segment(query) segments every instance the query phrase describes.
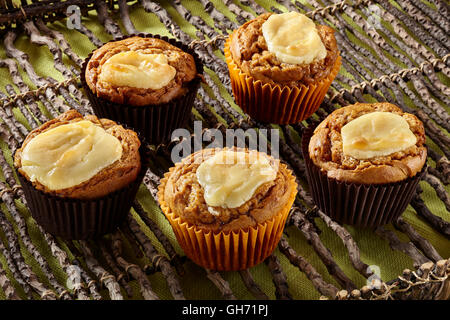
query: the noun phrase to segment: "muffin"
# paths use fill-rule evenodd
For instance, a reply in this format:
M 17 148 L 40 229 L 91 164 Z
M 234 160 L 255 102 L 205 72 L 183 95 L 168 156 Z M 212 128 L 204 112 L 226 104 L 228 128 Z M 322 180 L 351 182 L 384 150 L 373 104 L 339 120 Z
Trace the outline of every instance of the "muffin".
M 263 122 L 282 124 L 296 123 L 305 119 L 314 113 L 320 105 L 331 83 L 339 71 L 341 63 L 339 52 L 334 35 L 334 30 L 327 26 L 317 25 L 310 19 L 304 15 L 297 12 L 290 12 L 281 14 L 265 13 L 246 23 L 233 32 L 228 39 L 225 46 L 225 56 L 229 69 L 234 97 L 237 103 L 250 117 Z
M 161 181 L 158 193 L 158 200 L 162 210 L 171 224 L 177 239 L 187 256 L 197 264 L 209 269 L 224 271 L 246 269 L 259 263 L 272 253 L 279 241 L 287 218 L 297 192 L 297 185 L 291 171 L 279 161 L 261 152 L 237 148 L 203 149 L 188 156 L 169 170 Z
M 308 128 L 301 139 L 308 180 L 313 198 L 320 209 L 340 223 L 368 227 L 374 227 L 386 224 L 398 218 L 407 207 L 424 172 L 427 155 L 423 123 L 415 116 L 404 112 L 395 105 L 385 102 L 370 104 L 358 103 L 335 110 L 315 128 Z
M 128 213 L 147 167 L 141 142 L 136 133 L 108 119 L 100 119 L 92 115 L 84 117 L 76 111 L 70 110 L 30 132 L 14 156 L 14 164 L 33 218 L 45 229 L 52 234 L 70 239 L 83 239 L 90 238 L 113 231 Z
M 97 116 L 123 122 L 142 134 L 150 144 L 157 144 L 169 141 L 173 130 L 184 126 L 189 117 L 203 70 L 202 65 L 194 52 L 176 40 L 156 35 L 141 34 L 128 36 L 107 43 L 92 52 L 86 59 L 82 67 L 81 81 Z

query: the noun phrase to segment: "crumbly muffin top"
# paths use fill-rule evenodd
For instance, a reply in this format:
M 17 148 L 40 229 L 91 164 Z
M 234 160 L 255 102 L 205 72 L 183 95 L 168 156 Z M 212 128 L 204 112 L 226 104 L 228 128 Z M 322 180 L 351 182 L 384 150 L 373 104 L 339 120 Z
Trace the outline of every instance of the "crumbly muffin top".
M 123 40 L 109 42 L 94 51 L 87 65 L 85 73 L 86 82 L 90 89 L 99 97 L 117 103 L 138 106 L 160 104 L 168 102 L 185 94 L 188 90 L 187 86 L 197 75 L 196 65 L 193 56 L 177 47 L 161 39 L 134 36 Z M 108 61 L 112 57 L 121 53 L 134 52 L 144 55 L 163 55 L 165 63 L 171 68 L 175 69 L 176 72 L 173 78 L 168 78 L 166 84 L 160 88 L 153 89 L 148 87 L 135 87 L 127 85 L 117 85 L 104 80 L 109 77 L 99 77 L 102 72 L 102 68 Z
M 43 124 L 29 133 L 21 147 L 16 152 L 14 156 L 14 165 L 25 178 L 30 181 L 30 178 L 22 167 L 22 161 L 23 151 L 33 138 L 52 129 L 59 127 L 63 125 L 72 124 L 84 121 L 89 121 L 105 130 L 108 133 L 118 139 L 121 145 L 122 149 L 121 157 L 97 173 L 89 179 L 74 186 L 55 190 L 51 190 L 43 184 L 38 181 L 32 181 L 34 187 L 39 190 L 52 195 L 76 199 L 92 199 L 99 198 L 122 188 L 126 186 L 136 179 L 141 167 L 141 160 L 139 151 L 140 143 L 138 136 L 134 131 L 127 129 L 108 119 L 98 119 L 96 116 L 90 115 L 84 117 L 75 110 L 69 110 L 58 117 Z
M 388 103 L 378 103 L 370 104 L 357 103 L 336 110 L 318 125 L 309 143 L 309 155 L 314 164 L 322 169 L 330 177 L 349 182 L 365 184 L 380 184 L 400 181 L 413 176 L 422 169 L 425 163 L 427 154 L 425 144 L 425 134 L 422 122 L 414 115 L 404 112 L 395 105 Z M 355 119 L 373 112 L 390 112 L 400 116 L 408 123 L 409 128 L 416 138 L 416 143 L 405 149 L 387 155 L 377 156 L 366 159 L 360 159 L 344 154 L 341 130 L 345 125 Z
M 296 191 L 295 179 L 285 165 L 273 158 L 269 158 L 274 166 L 278 165 L 278 171 L 274 180 L 264 183 L 257 188 L 251 198 L 236 208 L 208 207 L 204 195 L 204 191 L 197 178 L 197 170 L 201 163 L 211 158 L 216 153 L 225 149 L 204 149 L 187 157 L 170 169 L 163 179 L 158 193 L 159 201 L 169 208 L 172 212 L 183 221 L 211 231 L 230 231 L 244 229 L 256 225 L 272 218 L 283 208 Z M 247 149 L 231 149 L 236 150 L 249 153 Z M 214 214 L 210 213 L 212 208 Z
M 292 87 L 298 86 L 302 84 L 308 84 L 317 82 L 327 77 L 330 73 L 339 55 L 333 29 L 327 26 L 317 25 L 317 30 L 327 52 L 326 57 L 320 60 L 314 61 L 309 64 L 294 64 L 284 63 L 279 60 L 274 53 L 269 51 L 262 32 L 262 25 L 273 13 L 266 13 L 246 23 L 239 28 L 233 33 L 230 45 L 230 48 L 233 60 L 242 71 L 263 82 L 285 85 Z

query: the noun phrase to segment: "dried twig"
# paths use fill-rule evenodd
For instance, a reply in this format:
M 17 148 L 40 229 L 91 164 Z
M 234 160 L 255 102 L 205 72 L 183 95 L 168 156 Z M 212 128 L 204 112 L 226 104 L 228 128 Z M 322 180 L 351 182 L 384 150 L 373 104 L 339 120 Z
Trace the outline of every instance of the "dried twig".
M 20 246 L 17 234 L 16 235 L 12 226 L 2 211 L 0 209 L 0 225 L 4 232 L 9 245 L 9 249 L 11 256 L 21 275 L 19 279 L 23 278 L 29 286 L 33 288 L 40 296 L 43 299 L 54 300 L 58 297 L 53 291 L 49 289 L 39 280 L 37 276 L 31 268 L 25 261 L 20 251 Z M 2 243 L 0 247 L 4 247 Z M 5 253 L 5 250 L 2 251 Z
M 255 281 L 249 270 L 250 269 L 240 270 L 239 273 L 240 275 L 242 280 L 247 288 L 253 295 L 257 300 L 265 300 L 269 299 L 267 295 L 266 295 Z
M 121 19 L 126 30 L 129 34 L 134 34 L 138 33 L 133 23 L 130 18 L 129 13 L 129 7 L 126 0 L 119 0 L 118 2 L 120 13 Z
M 106 32 L 113 36 L 115 38 L 117 38 L 123 36 L 123 35 L 120 28 L 109 15 L 107 6 L 105 2 L 104 1 L 96 0 L 95 2 L 95 6 L 97 11 L 100 22 L 104 25 Z
M 130 214 L 127 217 L 128 225 L 129 223 L 130 228 L 135 235 L 143 249 L 146 255 L 151 261 L 155 268 L 160 269 L 162 273 L 166 279 L 169 289 L 172 295 L 176 299 L 185 299 L 181 286 L 177 277 L 168 259 L 164 256 L 158 253 L 151 243 L 148 238 L 141 229 L 139 225 Z
M 116 280 L 114 276 L 112 275 L 102 267 L 94 256 L 86 241 L 81 239 L 79 242 L 81 250 L 82 250 L 85 257 L 85 260 L 88 267 L 95 275 L 99 281 L 101 283 L 108 289 L 111 300 L 124 300 L 120 290 L 120 287 Z
M 404 242 L 400 241 L 394 232 L 390 230 L 388 230 L 383 227 L 376 227 L 375 233 L 384 239 L 388 241 L 391 248 L 395 250 L 398 250 L 406 254 L 412 258 L 414 262 L 414 267 L 418 267 L 422 264 L 428 261 L 413 244 L 412 242 Z
M 345 228 L 341 226 L 326 215 L 320 210 L 315 211 L 319 217 L 340 237 L 348 251 L 351 262 L 355 269 L 366 278 L 370 277 L 374 273 L 370 269 L 368 265 L 364 263 L 360 260 L 360 252 L 358 247 L 356 243 L 349 233 Z
M 58 246 L 53 236 L 48 233 L 39 226 L 38 226 L 40 231 L 43 235 L 50 248 L 52 255 L 56 258 L 66 274 L 68 275 L 68 280 L 70 281 L 72 289 L 75 295 L 78 300 L 88 300 L 90 299 L 84 288 L 84 284 L 81 277 L 80 270 L 79 266 L 70 263 L 67 253 Z
M 106 262 L 116 278 L 118 283 L 123 287 L 129 298 L 133 296 L 133 291 L 129 284 L 128 283 L 126 278 L 127 274 L 121 271 L 115 260 L 109 252 L 107 245 L 102 241 L 99 244 L 102 254 L 105 259 Z
M 442 258 L 434 247 L 430 243 L 429 241 L 424 238 L 409 224 L 401 217 L 394 222 L 394 226 L 403 232 L 408 235 L 414 245 L 422 251 L 422 253 L 433 261 L 438 262 L 436 261 L 442 260 Z
M 70 295 L 68 291 L 62 286 L 58 282 L 55 276 L 48 265 L 47 261 L 36 247 L 32 241 L 30 236 L 28 232 L 28 228 L 24 217 L 20 213 L 15 205 L 13 195 L 11 192 L 4 192 L 1 197 L 1 198 L 6 205 L 18 228 L 20 237 L 23 243 L 27 249 L 32 255 L 36 260 L 54 288 L 63 299 L 70 299 Z M 0 181 L 0 189 L 5 189 L 4 184 Z
M 2 289 L 4 293 L 7 300 L 21 300 L 17 293 L 15 289 L 8 278 L 6 273 L 0 261 L 0 286 Z
M 299 268 L 304 273 L 312 283 L 317 290 L 323 295 L 334 298 L 339 290 L 335 286 L 324 281 L 322 277 L 308 261 L 301 256 L 296 253 L 294 249 L 291 248 L 286 239 L 282 237 L 279 244 L 279 248 L 282 253 L 288 258 L 291 263 Z
M 140 202 L 134 201 L 133 207 L 136 212 L 153 233 L 159 241 L 163 246 L 168 255 L 170 260 L 176 269 L 178 274 L 182 276 L 185 272 L 181 262 L 180 257 L 176 252 L 174 248 L 167 237 L 158 226 L 148 215 L 143 208 L 139 203 Z
M 277 299 L 282 300 L 292 300 L 292 296 L 289 292 L 289 289 L 287 281 L 286 276 L 281 267 L 281 265 L 277 257 L 273 253 L 264 261 L 268 267 L 272 275 L 272 280 L 275 286 L 275 295 Z
M 319 257 L 325 265 L 328 271 L 336 280 L 340 285 L 348 291 L 356 289 L 355 284 L 349 279 L 338 265 L 334 260 L 332 254 L 329 249 L 325 247 L 315 229 L 315 228 L 309 221 L 300 211 L 299 209 L 294 207 L 291 211 L 290 219 L 295 226 L 298 227 L 307 240 L 310 245 L 312 246 Z
M 222 295 L 223 299 L 228 300 L 236 300 L 236 298 L 233 293 L 229 285 L 229 283 L 222 278 L 219 272 L 207 269 L 205 269 L 207 274 L 207 278 L 212 281 L 217 288 L 218 288 Z
M 137 281 L 140 286 L 140 291 L 144 299 L 149 300 L 159 300 L 159 298 L 153 290 L 149 281 L 147 277 L 140 267 L 134 264 L 128 263 L 122 256 L 122 240 L 119 232 L 115 232 L 112 236 L 112 249 L 114 257 L 121 268 L 125 270 L 125 272 L 133 277 Z

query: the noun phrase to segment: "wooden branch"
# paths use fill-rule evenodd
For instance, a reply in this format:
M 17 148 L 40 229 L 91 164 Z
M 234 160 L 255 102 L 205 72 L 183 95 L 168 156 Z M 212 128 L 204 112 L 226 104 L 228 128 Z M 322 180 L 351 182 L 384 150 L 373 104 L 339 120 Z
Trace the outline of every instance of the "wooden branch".
M 128 283 L 128 278 L 127 280 L 128 275 L 120 270 L 115 260 L 109 252 L 108 246 L 105 243 L 105 241 L 100 241 L 100 243 L 98 244 L 104 258 L 110 269 L 113 273 L 118 283 L 122 286 L 126 293 L 129 298 L 133 297 L 133 291 L 129 284 Z
M 20 213 L 17 208 L 14 202 L 13 194 L 9 192 L 4 192 L 1 198 L 6 205 L 17 226 L 21 240 L 26 248 L 31 254 L 34 258 L 39 264 L 42 270 L 48 279 L 59 295 L 64 299 L 71 299 L 70 295 L 64 287 L 59 284 L 56 278 L 51 270 L 49 265 L 47 261 L 33 243 L 29 234 L 27 225 L 24 217 Z M 0 181 L 0 188 L 2 189 L 6 186 Z
M 148 215 L 138 201 L 134 201 L 133 207 L 136 212 L 139 216 L 149 228 L 156 237 L 161 244 L 168 255 L 170 260 L 174 266 L 180 276 L 184 275 L 185 272 L 181 262 L 180 257 L 176 252 L 174 248 L 167 237 L 158 226 Z
M 151 261 L 154 266 L 158 269 L 160 269 L 166 280 L 170 291 L 172 295 L 175 299 L 179 299 L 184 300 L 184 295 L 181 286 L 177 277 L 168 259 L 164 256 L 158 253 L 148 238 L 140 228 L 139 224 L 133 218 L 130 213 L 127 217 L 128 225 L 129 223 L 130 228 L 135 235 L 143 249 L 146 255 Z
M 231 0 L 223 0 L 224 4 L 226 5 L 228 9 L 236 15 L 236 20 L 241 24 L 243 24 L 248 20 L 255 18 L 254 15 L 249 12 L 242 9 Z
M 403 232 L 408 235 L 414 245 L 422 251 L 424 255 L 425 255 L 431 260 L 436 262 L 443 259 L 442 258 L 434 247 L 424 238 L 409 224 L 401 217 L 394 222 L 395 227 Z
M 134 25 L 130 18 L 129 13 L 129 7 L 126 0 L 118 0 L 120 15 L 122 22 L 128 34 L 135 34 L 139 32 L 136 30 Z
M 252 294 L 257 300 L 268 300 L 269 298 L 262 290 L 253 278 L 252 274 L 250 273 L 249 269 L 247 269 L 239 271 L 240 276 L 246 287 Z
M 68 279 L 69 279 L 72 286 L 71 290 L 72 289 L 78 301 L 79 300 L 90 300 L 89 296 L 84 288 L 84 284 L 82 280 L 79 267 L 75 265 L 70 263 L 67 253 L 58 246 L 53 236 L 46 232 L 42 227 L 38 225 L 39 230 L 43 235 L 46 241 L 49 246 L 53 256 L 56 258 L 64 271 L 68 275 Z
M 42 299 L 49 300 L 57 300 L 57 295 L 53 291 L 49 289 L 39 280 L 37 276 L 31 268 L 25 261 L 21 253 L 20 248 L 19 240 L 12 226 L 6 217 L 4 213 L 0 209 L 0 225 L 4 232 L 9 245 L 9 250 L 14 262 L 18 269 L 21 275 L 28 285 L 34 289 L 39 295 Z
M 12 275 L 14 278 L 23 289 L 26 295 L 27 299 L 33 299 L 33 295 L 32 294 L 33 288 L 28 284 L 24 275 L 22 275 L 21 271 L 20 271 L 18 266 L 15 261 L 15 257 L 10 249 L 5 247 L 2 241 L 0 241 L 0 250 L 5 258 L 6 261 L 9 269 L 11 271 Z
M 151 194 L 153 198 L 157 201 L 158 186 L 160 182 L 160 177 L 154 173 L 149 169 L 146 173 L 143 179 L 143 182 Z
M 243 0 L 240 2 L 244 5 L 248 6 L 258 15 L 260 15 L 268 11 L 265 9 L 254 0 Z
M 140 291 L 142 295 L 145 300 L 159 300 L 159 298 L 153 290 L 149 280 L 146 275 L 138 265 L 128 263 L 122 256 L 122 240 L 119 232 L 117 230 L 112 236 L 112 245 L 111 245 L 114 257 L 121 268 L 133 278 L 137 281 L 140 287 Z
M 348 251 L 351 262 L 354 268 L 362 275 L 368 279 L 373 273 L 370 269 L 368 265 L 364 263 L 360 260 L 360 252 L 358 247 L 356 243 L 349 233 L 345 228 L 341 226 L 326 215 L 320 210 L 315 211 L 319 217 L 340 237 Z
M 423 179 L 424 180 L 434 189 L 437 195 L 445 205 L 447 211 L 450 212 L 450 197 L 441 182 L 438 178 L 428 173 L 426 173 Z
M 342 287 L 348 291 L 352 291 L 356 288 L 355 284 L 347 277 L 343 271 L 334 260 L 331 251 L 327 248 L 325 246 L 320 239 L 319 235 L 316 233 L 315 228 L 308 220 L 299 209 L 294 207 L 291 211 L 290 218 L 292 222 L 302 233 L 305 237 L 308 242 L 313 248 L 326 267 L 328 271 Z
M 28 124 L 33 128 L 37 127 L 38 125 L 33 116 L 30 112 L 26 107 L 24 101 L 21 100 L 23 99 L 17 99 L 16 101 L 15 99 L 15 104 L 19 109 L 24 116 L 27 121 Z M 8 84 L 5 87 L 5 88 L 7 92 L 10 97 L 13 97 L 16 93 L 12 85 Z
M 17 36 L 13 31 L 8 31 L 4 39 L 4 43 L 6 51 L 7 56 L 16 59 L 21 67 L 24 69 L 31 80 L 37 87 L 48 85 L 48 81 L 37 75 L 35 71 L 30 62 L 27 54 L 19 50 L 14 46 L 14 42 Z M 55 92 L 49 87 L 45 92 L 45 96 L 50 101 L 50 105 L 60 112 L 68 111 L 68 107 L 57 97 Z
M 400 241 L 394 232 L 390 230 L 388 230 L 383 227 L 376 227 L 375 233 L 385 240 L 389 242 L 390 247 L 394 250 L 400 251 L 408 255 L 414 262 L 414 266 L 417 268 L 422 264 L 429 261 L 413 244 L 412 242 L 404 242 Z
M 277 257 L 273 253 L 264 261 L 272 275 L 272 280 L 275 287 L 275 295 L 277 299 L 282 300 L 291 300 L 293 299 L 290 293 L 289 294 L 289 289 L 285 273 L 283 271 L 280 263 Z
M 0 261 L 0 286 L 2 289 L 4 293 L 7 300 L 21 300 L 15 289 L 12 284 L 8 278 L 6 273 Z
M 98 15 L 99 21 L 104 25 L 106 32 L 113 36 L 115 38 L 117 38 L 123 36 L 123 35 L 120 28 L 109 15 L 107 6 L 105 2 L 101 0 L 95 0 L 95 5 Z
M 44 33 L 56 40 L 64 53 L 67 56 L 74 62 L 76 63 L 78 67 L 81 67 L 83 61 L 72 49 L 69 43 L 61 32 L 51 29 L 44 23 L 42 19 L 37 19 L 36 22 L 37 27 Z
M 239 26 L 235 23 L 230 20 L 223 14 L 215 8 L 213 2 L 212 2 L 208 0 L 200 0 L 200 1 L 203 6 L 205 10 L 214 21 L 215 21 L 216 25 L 222 26 L 226 29 L 233 30 L 237 29 Z
M 308 261 L 304 258 L 296 253 L 294 249 L 291 248 L 286 239 L 282 237 L 278 246 L 280 250 L 289 260 L 293 265 L 298 267 L 307 277 L 311 281 L 314 286 L 321 294 L 334 299 L 336 295 L 339 290 L 333 285 L 324 281 L 322 277 Z
M 88 288 L 91 295 L 94 300 L 102 300 L 103 298 L 100 294 L 97 286 L 97 282 L 91 278 L 89 274 L 83 269 L 80 262 L 76 259 L 72 260 L 72 264 L 79 267 L 79 271 L 83 280 L 87 285 L 87 289 Z
M 88 267 L 95 275 L 99 281 L 101 283 L 107 288 L 111 299 L 114 300 L 124 300 L 120 290 L 120 287 L 116 280 L 114 276 L 112 275 L 102 267 L 94 256 L 86 241 L 84 240 L 79 240 L 80 247 L 85 257 L 85 261 Z
M 229 285 L 229 283 L 222 278 L 219 272 L 207 269 L 205 269 L 207 274 L 207 278 L 218 288 L 221 293 L 224 300 L 237 300 L 237 299 L 234 295 Z
M 187 9 L 183 6 L 181 1 L 179 0 L 172 0 L 171 2 L 173 6 L 182 17 L 188 22 L 201 32 L 206 35 L 210 38 L 212 38 L 218 35 L 218 33 L 204 21 L 201 17 L 194 15 Z
M 432 225 L 432 227 L 441 233 L 448 238 L 450 238 L 450 222 L 445 221 L 440 217 L 433 214 L 428 208 L 424 202 L 420 197 L 416 195 L 413 198 L 410 204 L 414 209 L 418 215 L 425 219 L 426 221 Z

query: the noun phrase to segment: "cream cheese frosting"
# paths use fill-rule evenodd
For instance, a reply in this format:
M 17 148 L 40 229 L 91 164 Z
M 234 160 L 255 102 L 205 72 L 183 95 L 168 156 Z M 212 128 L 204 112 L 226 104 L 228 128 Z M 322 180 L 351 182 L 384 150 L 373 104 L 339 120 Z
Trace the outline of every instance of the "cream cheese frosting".
M 204 197 L 206 204 L 210 207 L 235 208 L 240 206 L 251 199 L 258 187 L 267 182 L 272 181 L 276 178 L 277 170 L 270 162 L 267 156 L 257 152 L 252 151 L 248 153 L 237 151 L 224 150 L 216 153 L 210 158 L 200 164 L 196 173 L 197 178 L 204 191 Z M 212 214 L 217 214 L 216 210 L 208 210 Z
M 51 190 L 58 190 L 72 187 L 88 180 L 103 169 L 121 158 L 122 154 L 122 146 L 119 140 L 101 127 L 96 125 L 91 122 L 86 120 L 82 120 L 77 122 L 61 125 L 44 132 L 32 138 L 23 150 L 21 159 L 22 169 L 28 176 L 32 182 L 37 181 Z
M 115 86 L 124 86 L 156 90 L 165 86 L 176 76 L 176 69 L 168 64 L 168 58 L 163 54 L 150 54 L 137 51 L 127 51 L 116 54 L 111 57 L 103 64 L 99 77 L 99 81 L 108 83 Z
M 292 64 L 308 64 L 315 60 L 320 60 L 325 58 L 327 54 L 326 49 L 320 37 L 315 24 L 309 17 L 297 12 L 287 12 L 289 13 L 275 14 L 271 15 L 262 25 L 262 30 L 263 36 L 267 44 L 269 52 L 272 52 L 281 62 Z
M 386 156 L 390 154 L 404 150 L 416 144 L 417 138 L 411 130 L 408 123 L 404 118 L 397 114 L 389 112 L 373 112 L 364 115 L 353 120 L 342 127 L 341 131 L 344 155 L 350 156 L 359 159 L 367 159 L 380 156 Z

